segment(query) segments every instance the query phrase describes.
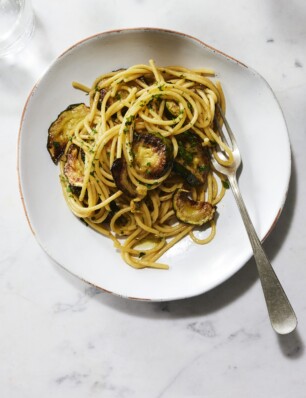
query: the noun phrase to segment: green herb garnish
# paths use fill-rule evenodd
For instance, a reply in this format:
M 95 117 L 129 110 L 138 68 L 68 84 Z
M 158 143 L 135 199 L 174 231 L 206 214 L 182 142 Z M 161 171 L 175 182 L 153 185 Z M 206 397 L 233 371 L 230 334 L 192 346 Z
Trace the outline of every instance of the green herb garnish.
M 125 126 L 128 126 L 132 124 L 135 117 L 136 116 L 132 115 L 128 117 L 127 118 L 125 124 Z
M 192 161 L 193 157 L 192 153 L 188 152 L 181 141 L 180 143 L 179 141 L 178 146 L 178 152 L 181 157 L 185 162 L 190 164 Z
M 230 187 L 229 182 L 226 180 L 222 180 L 222 184 L 225 189 L 229 189 Z
M 197 167 L 200 172 L 203 172 L 209 170 L 209 166 L 207 165 L 201 165 Z

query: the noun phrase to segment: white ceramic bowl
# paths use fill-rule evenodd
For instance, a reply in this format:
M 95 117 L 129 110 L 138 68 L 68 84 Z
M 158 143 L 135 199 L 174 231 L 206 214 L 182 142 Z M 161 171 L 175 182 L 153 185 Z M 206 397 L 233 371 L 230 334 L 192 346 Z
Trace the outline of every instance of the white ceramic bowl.
M 75 80 L 90 86 L 93 80 L 102 73 L 140 63 L 147 63 L 152 57 L 158 65 L 164 66 L 176 64 L 192 68 L 207 67 L 214 69 L 223 86 L 227 102 L 227 117 L 236 135 L 243 159 L 243 168 L 239 181 L 241 191 L 253 222 L 260 238 L 264 239 L 272 229 L 282 209 L 286 196 L 290 175 L 290 146 L 286 127 L 281 110 L 272 91 L 264 79 L 252 69 L 198 40 L 185 34 L 159 29 L 142 28 L 115 31 L 98 34 L 74 45 L 54 61 L 46 73 L 33 89 L 25 106 L 20 128 L 18 165 L 21 194 L 29 224 L 39 243 L 50 256 L 67 270 L 95 286 L 123 297 L 154 301 L 179 299 L 198 295 L 218 285 L 239 270 L 253 254 L 237 208 L 230 190 L 218 208 L 217 235 L 208 246 L 195 245 L 188 236 L 163 256 L 162 261 L 170 265 L 170 270 L 164 271 L 151 269 L 135 270 L 124 263 L 110 240 L 87 228 L 70 212 L 64 200 L 58 178 L 59 170 L 52 162 L 46 149 L 48 127 L 58 114 L 70 104 L 87 101 L 82 92 L 72 89 L 71 82 Z

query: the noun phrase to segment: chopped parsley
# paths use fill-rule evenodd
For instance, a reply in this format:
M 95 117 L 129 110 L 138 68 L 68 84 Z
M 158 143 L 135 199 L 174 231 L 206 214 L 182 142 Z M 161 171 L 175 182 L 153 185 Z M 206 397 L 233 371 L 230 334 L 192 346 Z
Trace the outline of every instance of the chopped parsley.
M 190 164 L 192 161 L 193 157 L 192 153 L 188 152 L 181 141 L 180 143 L 179 141 L 178 146 L 178 152 L 181 157 L 186 163 Z
M 158 100 L 158 101 L 162 99 L 162 94 L 154 94 L 152 97 L 153 99 Z
M 203 172 L 209 170 L 209 166 L 207 165 L 201 165 L 197 167 L 200 172 Z
M 155 182 L 151 184 L 144 184 L 140 182 L 142 184 L 146 186 L 146 188 L 150 189 L 151 188 L 156 185 L 159 185 L 157 184 L 159 183 Z
M 222 184 L 225 189 L 229 189 L 230 187 L 229 182 L 226 180 L 222 180 Z
M 195 135 L 190 131 L 185 131 L 187 132 L 183 133 L 187 140 L 188 140 L 188 144 L 190 145 L 190 148 L 194 148 L 198 145 L 198 141 Z
M 61 146 L 59 142 L 55 141 L 54 140 L 53 145 L 55 149 L 59 149 Z
M 130 126 L 132 124 L 135 117 L 136 116 L 132 115 L 126 118 L 125 126 Z

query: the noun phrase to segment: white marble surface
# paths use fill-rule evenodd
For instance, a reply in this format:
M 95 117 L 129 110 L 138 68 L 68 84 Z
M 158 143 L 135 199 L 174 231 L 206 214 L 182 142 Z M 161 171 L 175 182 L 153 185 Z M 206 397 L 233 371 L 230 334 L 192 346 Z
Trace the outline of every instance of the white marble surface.
M 306 330 L 306 255 L 305 244 L 306 114 L 306 3 L 301 0 L 216 1 L 132 0 L 121 1 L 75 0 L 58 1 L 33 0 L 36 17 L 36 31 L 32 40 L 23 52 L 13 57 L 0 60 L 0 113 L 1 117 L 0 174 L 1 182 L 0 207 L 0 395 L 4 398 L 69 397 L 138 398 L 249 397 L 306 398 L 305 348 Z M 265 243 L 265 247 L 296 311 L 299 321 L 298 331 L 280 338 L 271 330 L 253 260 L 223 285 L 206 294 L 189 300 L 166 303 L 150 303 L 127 301 L 99 291 L 69 275 L 50 260 L 38 245 L 27 224 L 19 196 L 16 167 L 16 152 L 19 123 L 24 103 L 31 88 L 53 59 L 69 46 L 83 37 L 105 30 L 139 26 L 163 27 L 188 33 L 252 66 L 268 80 L 281 104 L 289 128 L 293 159 L 292 176 L 286 206 L 274 231 Z

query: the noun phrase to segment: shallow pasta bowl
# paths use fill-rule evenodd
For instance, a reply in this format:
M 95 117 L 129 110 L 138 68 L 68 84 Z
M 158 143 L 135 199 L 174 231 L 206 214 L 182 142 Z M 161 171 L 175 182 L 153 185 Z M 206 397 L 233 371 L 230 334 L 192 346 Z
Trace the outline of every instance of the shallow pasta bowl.
M 19 137 L 18 166 L 20 189 L 25 211 L 31 230 L 44 250 L 58 263 L 76 276 L 102 289 L 124 297 L 152 301 L 171 300 L 191 297 L 205 292 L 220 284 L 240 269 L 253 254 L 232 195 L 229 191 L 218 207 L 217 234 L 212 242 L 204 246 L 196 245 L 188 236 L 164 254 L 160 261 L 170 265 L 168 271 L 151 269 L 136 270 L 125 264 L 109 239 L 86 227 L 68 209 L 62 194 L 58 176 L 59 172 L 50 159 L 46 147 L 48 127 L 58 114 L 70 104 L 84 101 L 84 94 L 72 88 L 71 81 L 78 81 L 90 86 L 96 77 L 103 73 L 141 63 L 148 63 L 149 59 L 154 59 L 157 65 L 163 66 L 176 64 L 191 68 L 205 67 L 214 69 L 223 87 L 227 101 L 227 116 L 235 132 L 243 158 L 243 170 L 240 177 L 240 187 L 252 220 L 261 240 L 270 233 L 280 214 L 285 200 L 289 182 L 291 161 L 289 140 L 282 112 L 272 91 L 264 79 L 252 69 L 198 40 L 185 34 L 159 29 L 142 28 L 107 32 L 95 35 L 74 45 L 56 59 L 42 78 L 32 90 L 26 103 L 22 117 Z

